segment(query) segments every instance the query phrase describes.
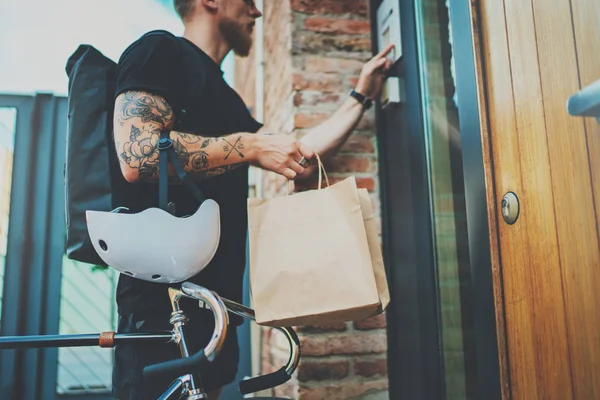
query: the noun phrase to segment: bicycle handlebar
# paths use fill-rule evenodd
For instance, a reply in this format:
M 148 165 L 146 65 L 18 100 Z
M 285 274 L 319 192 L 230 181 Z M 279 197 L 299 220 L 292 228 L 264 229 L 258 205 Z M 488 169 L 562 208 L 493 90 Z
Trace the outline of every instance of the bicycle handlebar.
M 185 281 L 182 285 L 183 295 L 205 302 L 213 311 L 215 316 L 215 328 L 212 339 L 206 347 L 192 356 L 151 365 L 144 368 L 143 373 L 144 380 L 167 375 L 175 377 L 184 375 L 201 369 L 206 366 L 217 357 L 223 345 L 228 321 L 227 311 L 247 319 L 255 321 L 255 314 L 253 310 L 242 305 L 214 294 L 207 289 Z M 275 372 L 241 381 L 239 385 L 240 392 L 245 395 L 278 386 L 288 381 L 296 370 L 300 360 L 300 341 L 294 330 L 290 328 L 274 327 L 285 335 L 290 347 L 290 356 L 286 365 Z
M 244 380 L 239 383 L 240 392 L 244 395 L 271 388 L 281 385 L 289 380 L 297 368 L 300 360 L 300 342 L 298 337 L 294 330 L 290 328 L 274 327 L 285 335 L 290 347 L 290 357 L 286 365 L 279 370 L 272 373 Z M 253 310 L 244 306 L 227 299 L 222 299 L 230 312 L 247 319 L 255 320 L 255 314 Z
M 257 392 L 275 387 L 281 385 L 285 383 L 291 379 L 291 375 L 287 374 L 286 367 L 282 367 L 282 368 L 275 372 L 265 375 L 241 381 L 239 385 L 240 392 L 244 395 Z
M 217 296 L 207 289 L 188 282 L 182 284 L 183 295 L 203 302 L 208 305 L 213 312 L 215 322 L 215 326 L 211 339 L 206 347 L 192 356 L 168 361 L 147 366 L 143 370 L 143 379 L 145 380 L 167 375 L 180 376 L 202 369 L 207 364 L 213 361 L 219 354 L 225 341 L 229 319 L 225 306 L 221 298 Z

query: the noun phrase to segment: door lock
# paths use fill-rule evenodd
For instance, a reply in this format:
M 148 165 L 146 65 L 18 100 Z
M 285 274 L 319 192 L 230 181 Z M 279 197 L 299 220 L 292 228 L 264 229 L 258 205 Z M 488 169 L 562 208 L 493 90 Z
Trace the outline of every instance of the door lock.
M 515 223 L 519 217 L 520 211 L 520 207 L 519 200 L 517 196 L 514 192 L 507 192 L 502 199 L 501 208 L 503 218 L 507 224 L 511 225 Z

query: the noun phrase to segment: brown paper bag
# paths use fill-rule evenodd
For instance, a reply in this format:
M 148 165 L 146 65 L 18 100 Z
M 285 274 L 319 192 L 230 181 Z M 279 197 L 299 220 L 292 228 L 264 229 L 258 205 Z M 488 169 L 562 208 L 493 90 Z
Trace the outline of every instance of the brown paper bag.
M 372 253 L 381 260 L 381 255 L 370 198 L 356 188 L 356 178 L 352 177 L 322 189 L 319 175 L 319 189 L 271 199 L 248 199 L 250 255 L 249 259 L 251 291 L 257 324 L 271 326 L 288 326 L 311 325 L 359 320 L 380 313 L 390 301 L 382 261 L 376 262 L 378 273 L 374 273 Z M 378 287 L 383 293 L 381 301 Z
M 378 233 L 374 214 L 372 201 L 366 189 L 358 189 L 359 200 L 360 200 L 365 227 L 371 259 L 373 269 L 380 301 L 381 303 L 377 314 L 383 312 L 389 304 L 390 300 L 389 290 Z

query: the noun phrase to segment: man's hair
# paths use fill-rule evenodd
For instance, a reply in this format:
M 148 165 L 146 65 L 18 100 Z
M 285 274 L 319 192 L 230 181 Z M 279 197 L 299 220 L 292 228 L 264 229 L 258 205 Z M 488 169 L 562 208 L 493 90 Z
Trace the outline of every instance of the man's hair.
M 181 18 L 182 19 L 186 18 L 192 11 L 194 7 L 195 0 L 174 0 L 174 5 L 177 12 Z

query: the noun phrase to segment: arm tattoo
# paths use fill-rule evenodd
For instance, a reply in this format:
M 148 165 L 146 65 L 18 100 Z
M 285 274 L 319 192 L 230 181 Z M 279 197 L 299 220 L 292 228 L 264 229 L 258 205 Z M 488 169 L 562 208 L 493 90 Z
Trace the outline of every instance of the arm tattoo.
M 235 151 L 243 160 L 244 156 L 241 152 L 243 148 L 243 143 L 240 142 L 241 138 L 241 137 L 238 136 L 236 140 L 233 144 L 228 141 L 227 139 L 223 138 L 223 140 L 226 144 L 223 147 L 223 151 L 227 153 L 225 157 L 225 160 L 227 160 L 231 154 L 231 153 Z
M 126 92 L 121 100 L 120 109 L 119 122 L 122 126 L 125 121 L 136 117 L 141 118 L 142 123 L 154 122 L 164 126 L 173 119 L 173 111 L 170 105 L 162 98 L 158 96 L 154 96 L 141 92 Z
M 119 152 L 120 159 L 131 168 L 137 170 L 141 181 L 157 181 L 159 173 L 159 156 L 158 143 L 161 131 L 170 127 L 174 117 L 172 109 L 166 101 L 160 97 L 141 92 L 126 92 L 120 99 L 117 107 L 116 124 L 129 129 L 128 135 L 120 137 L 120 141 L 115 138 L 115 144 Z M 187 172 L 192 174 L 195 180 L 199 180 L 219 175 L 242 166 L 242 162 L 225 165 L 219 165 L 218 159 L 227 160 L 234 155 L 244 160 L 244 147 L 241 135 L 209 138 L 182 132 L 172 132 L 171 136 L 178 159 Z M 177 177 L 170 177 L 171 183 L 180 183 Z M 222 156 L 217 155 L 222 151 Z
M 153 129 L 143 129 L 146 127 L 139 127 L 132 123 L 129 139 L 123 146 L 123 151 L 119 154 L 122 160 L 133 169 L 138 169 L 140 178 L 143 179 L 151 179 L 158 176 L 159 151 L 157 146 L 160 135 L 159 130 Z

